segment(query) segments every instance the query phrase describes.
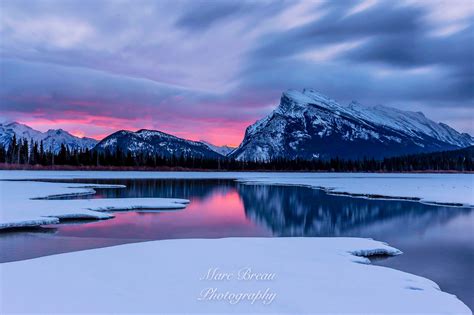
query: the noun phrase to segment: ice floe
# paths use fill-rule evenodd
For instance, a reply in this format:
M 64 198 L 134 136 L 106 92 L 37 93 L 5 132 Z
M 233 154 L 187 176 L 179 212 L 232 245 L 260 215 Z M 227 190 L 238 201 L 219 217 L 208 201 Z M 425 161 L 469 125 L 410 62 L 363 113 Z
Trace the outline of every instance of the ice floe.
M 106 219 L 114 217 L 109 211 L 159 209 L 180 209 L 185 207 L 188 201 L 183 199 L 157 198 L 122 198 L 61 200 L 55 199 L 46 199 L 53 197 L 95 194 L 94 188 L 104 188 L 119 189 L 125 187 L 120 185 L 94 185 L 27 181 L 0 181 L 0 229 L 35 226 L 58 223 L 62 219 Z

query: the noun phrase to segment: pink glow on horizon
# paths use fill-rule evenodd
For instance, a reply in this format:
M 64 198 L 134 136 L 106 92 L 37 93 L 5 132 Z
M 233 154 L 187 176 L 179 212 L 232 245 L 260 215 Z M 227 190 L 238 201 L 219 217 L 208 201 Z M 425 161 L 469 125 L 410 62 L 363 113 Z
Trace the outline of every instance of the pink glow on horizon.
M 69 133 L 75 136 L 80 138 L 85 137 L 85 135 L 83 131 L 79 130 L 72 130 L 70 131 L 69 132 Z
M 150 120 L 145 120 L 123 119 L 110 117 L 100 116 L 85 115 L 81 113 L 70 112 L 67 116 L 72 116 L 76 115 L 78 119 L 70 118 L 47 119 L 45 118 L 32 118 L 18 119 L 17 121 L 30 127 L 44 132 L 50 129 L 57 129 L 61 128 L 78 137 L 89 137 L 97 140 L 101 140 L 107 136 L 119 130 L 125 130 L 136 131 L 140 129 L 148 129 L 157 130 L 174 135 L 181 138 L 197 141 L 204 140 L 215 145 L 226 145 L 234 147 L 238 146 L 242 140 L 245 130 L 253 121 L 233 121 L 221 119 L 190 119 L 191 121 L 186 124 L 186 130 L 176 123 L 164 124 L 155 124 Z
M 85 99 L 74 96 L 46 95 L 36 96 L 19 94 L 8 96 L 8 100 L 20 104 L 35 104 L 30 111 L 13 110 L 5 114 L 14 118 L 14 120 L 44 132 L 50 129 L 63 129 L 76 136 L 85 137 L 101 140 L 111 134 L 120 130 L 136 131 L 142 129 L 158 130 L 182 138 L 197 141 L 203 140 L 218 146 L 226 145 L 236 148 L 242 141 L 246 128 L 262 116 L 262 110 L 256 110 L 261 102 L 252 95 L 246 95 L 241 98 L 232 101 L 214 100 L 199 100 L 187 99 L 180 95 L 171 96 L 166 99 L 140 103 L 138 99 L 136 104 L 130 99 L 109 100 L 96 99 L 92 96 Z M 243 113 L 237 109 L 244 109 Z

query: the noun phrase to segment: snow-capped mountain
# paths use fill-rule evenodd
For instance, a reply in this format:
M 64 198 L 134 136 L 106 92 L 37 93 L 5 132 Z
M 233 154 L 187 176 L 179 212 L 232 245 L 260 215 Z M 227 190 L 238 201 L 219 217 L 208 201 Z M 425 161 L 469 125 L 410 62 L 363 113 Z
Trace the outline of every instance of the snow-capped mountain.
M 224 156 L 226 156 L 235 149 L 235 147 L 231 147 L 226 145 L 222 146 L 217 146 L 203 140 L 200 140 L 200 142 L 201 142 L 207 146 L 212 150 Z
M 159 131 L 142 129 L 136 132 L 122 130 L 114 133 L 108 136 L 98 143 L 95 149 L 101 152 L 114 152 L 118 146 L 122 152 L 131 152 L 132 154 L 143 153 L 154 155 L 159 155 L 165 157 L 175 156 L 176 157 L 183 155 L 187 157 L 210 158 L 222 158 L 222 155 L 210 149 L 206 144 L 196 141 L 187 140 L 168 134 Z
M 465 133 L 460 133 L 443 123 L 436 123 L 426 117 L 420 112 L 405 111 L 380 105 L 372 107 L 364 106 L 356 102 L 344 106 L 329 98 L 311 89 L 305 89 L 301 92 L 292 90 L 283 93 L 279 105 L 272 113 L 247 128 L 244 139 L 240 146 L 229 155 L 239 160 L 268 160 L 279 157 L 308 159 L 338 157 L 345 158 L 382 157 L 400 155 L 410 153 L 428 152 L 453 149 L 465 147 L 474 144 L 474 138 Z
M 42 140 L 45 151 L 59 152 L 62 144 L 65 144 L 70 150 L 79 149 L 91 149 L 96 145 L 98 141 L 94 139 L 85 137 L 81 138 L 74 136 L 62 129 L 51 129 L 45 132 L 38 131 L 26 125 L 15 122 L 7 122 L 3 123 L 0 123 L 0 144 L 8 148 L 12 140 L 14 135 L 16 135 L 17 141 L 21 139 L 25 139 L 40 143 Z

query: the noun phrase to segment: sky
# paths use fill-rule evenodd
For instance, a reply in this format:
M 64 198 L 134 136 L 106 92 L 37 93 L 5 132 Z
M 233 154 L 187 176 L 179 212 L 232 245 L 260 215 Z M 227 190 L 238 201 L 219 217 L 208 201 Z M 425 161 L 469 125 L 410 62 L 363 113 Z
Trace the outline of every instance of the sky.
M 398 1 L 366 0 L 303 1 L 163 0 L 76 0 L 0 0 L 0 119 L 22 122 L 41 131 L 53 128 L 62 128 L 78 136 L 87 136 L 100 139 L 117 130 L 155 129 L 193 140 L 205 140 L 216 144 L 238 146 L 247 126 L 268 114 L 278 105 L 281 93 L 288 89 L 312 88 L 344 104 L 354 100 L 369 106 L 381 104 L 407 110 L 422 111 L 428 118 L 446 123 L 460 131 L 474 133 L 474 0 L 402 0 Z

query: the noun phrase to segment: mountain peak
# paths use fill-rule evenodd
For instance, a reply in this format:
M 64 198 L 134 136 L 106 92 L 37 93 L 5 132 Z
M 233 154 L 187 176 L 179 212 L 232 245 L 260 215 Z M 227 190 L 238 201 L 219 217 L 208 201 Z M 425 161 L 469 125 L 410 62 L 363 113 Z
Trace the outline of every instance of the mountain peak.
M 291 115 L 301 111 L 305 108 L 308 103 L 309 99 L 305 99 L 303 95 L 299 92 L 295 91 L 288 91 L 283 93 L 280 101 L 280 105 L 277 107 L 276 112 L 283 115 Z
M 46 131 L 47 134 L 54 135 L 59 135 L 63 134 L 70 135 L 69 132 L 66 131 L 60 128 L 58 129 L 50 129 Z
M 1 123 L 0 124 L 1 125 L 8 127 L 15 128 L 20 128 L 30 130 L 34 130 L 34 129 L 27 125 L 14 121 L 9 120 Z
M 57 153 L 60 149 L 62 144 L 66 145 L 70 150 L 77 149 L 92 149 L 97 142 L 95 139 L 87 138 L 81 138 L 74 136 L 62 129 L 50 129 L 45 132 L 38 131 L 26 125 L 16 122 L 11 122 L 7 124 L 0 124 L 0 144 L 8 148 L 14 136 L 18 139 L 25 139 L 40 143 L 42 141 L 46 150 L 50 150 Z
M 464 135 L 449 127 L 435 123 L 419 112 L 406 111 L 386 106 L 379 105 L 368 107 L 354 101 L 347 106 L 342 106 L 336 101 L 323 94 L 312 89 L 303 89 L 302 91 L 292 90 L 285 91 L 282 95 L 279 105 L 271 114 L 248 127 L 242 144 L 230 155 L 240 160 L 269 160 L 275 158 L 301 158 L 305 159 L 339 157 L 347 158 L 382 157 L 413 153 L 439 151 L 465 147 L 471 145 L 473 141 L 469 135 Z
M 134 133 L 149 133 L 147 132 L 161 133 L 160 131 L 154 130 L 143 128 L 138 130 Z
M 165 157 L 169 157 L 173 156 L 178 157 L 182 156 L 204 158 L 221 158 L 222 156 L 203 143 L 181 138 L 157 130 L 141 129 L 135 132 L 122 130 L 108 136 L 98 143 L 95 149 L 99 151 L 112 152 L 119 148 L 123 152 L 129 152 L 132 154 L 144 154 L 157 155 Z
M 171 135 L 157 130 L 147 129 L 140 129 L 136 131 L 135 134 L 146 135 L 157 135 L 162 136 L 164 135 L 171 136 Z
M 295 90 L 288 90 L 282 94 L 280 104 L 277 109 L 277 112 L 283 114 L 288 115 L 299 115 L 308 108 L 308 105 L 312 105 L 334 111 L 335 112 L 343 112 L 346 110 L 338 102 L 323 94 L 313 89 L 304 88 L 302 92 Z
M 226 145 L 220 146 L 215 145 L 204 140 L 200 140 L 199 142 L 201 142 L 212 150 L 224 156 L 226 156 L 232 152 L 234 149 L 235 151 L 235 147 L 231 147 Z
M 331 98 L 318 91 L 314 90 L 315 89 L 304 88 L 302 93 L 307 96 L 313 99 L 314 100 L 333 101 Z
M 290 99 L 296 103 L 301 105 L 308 104 L 324 102 L 331 103 L 335 101 L 323 94 L 315 90 L 306 88 L 301 91 L 290 89 L 282 93 L 282 98 L 286 98 Z

